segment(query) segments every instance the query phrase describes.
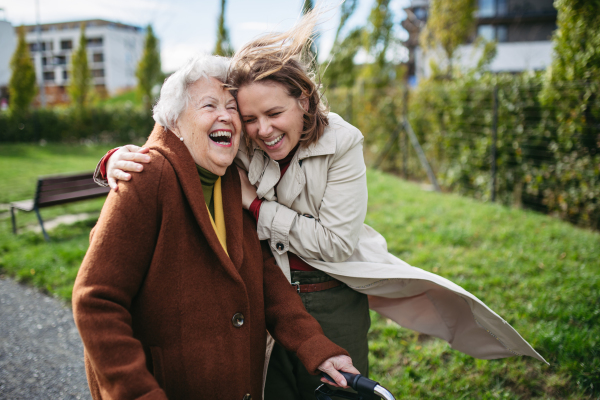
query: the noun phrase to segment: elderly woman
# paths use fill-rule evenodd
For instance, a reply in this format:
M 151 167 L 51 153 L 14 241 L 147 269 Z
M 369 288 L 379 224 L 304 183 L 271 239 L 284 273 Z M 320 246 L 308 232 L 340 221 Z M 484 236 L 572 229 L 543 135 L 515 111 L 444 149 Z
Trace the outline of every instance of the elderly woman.
M 328 340 L 319 325 L 305 310 L 300 299 L 272 258 L 267 246 L 259 242 L 253 217 L 242 209 L 239 175 L 235 167 L 230 166 L 238 150 L 241 127 L 235 100 L 223 86 L 228 64 L 224 58 L 202 56 L 194 59 L 167 80 L 154 111 L 156 125 L 146 144 L 152 161 L 144 173 L 110 193 L 91 237 L 91 244 L 78 274 L 73 292 L 74 317 L 84 343 L 87 374 L 93 399 L 177 399 L 206 398 L 241 399 L 261 398 L 267 331 L 288 350 L 297 354 L 310 372 L 327 371 L 342 387 L 346 383 L 335 369 L 356 373 L 345 350 Z

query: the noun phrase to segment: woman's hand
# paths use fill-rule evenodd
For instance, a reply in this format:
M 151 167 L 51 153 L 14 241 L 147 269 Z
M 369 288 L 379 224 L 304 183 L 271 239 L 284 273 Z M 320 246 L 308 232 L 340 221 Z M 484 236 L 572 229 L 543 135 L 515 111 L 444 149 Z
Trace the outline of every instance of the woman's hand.
M 330 381 L 324 378 L 321 378 L 321 381 L 328 384 L 332 386 L 346 388 L 348 387 L 345 379 L 338 371 L 342 371 L 354 374 L 360 374 L 360 372 L 353 366 L 351 358 L 344 355 L 340 355 L 329 358 L 318 367 L 319 370 L 328 374 L 331 378 L 335 380 L 336 384 L 331 383 Z
M 252 203 L 256 199 L 257 195 L 256 192 L 256 188 L 250 183 L 246 172 L 238 167 L 238 170 L 241 182 L 242 198 L 242 204 L 244 209 L 249 209 Z
M 132 145 L 127 145 L 122 147 L 109 157 L 106 167 L 106 174 L 109 186 L 116 191 L 118 190 L 117 180 L 129 181 L 132 176 L 124 171 L 135 172 L 141 172 L 143 169 L 143 165 L 139 163 L 150 163 L 150 156 L 148 155 L 149 149 Z

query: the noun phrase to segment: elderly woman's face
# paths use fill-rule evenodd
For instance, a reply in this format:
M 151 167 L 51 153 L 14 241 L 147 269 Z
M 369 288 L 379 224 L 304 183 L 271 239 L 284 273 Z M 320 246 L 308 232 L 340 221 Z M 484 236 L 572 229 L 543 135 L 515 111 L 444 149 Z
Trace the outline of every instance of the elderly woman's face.
M 221 82 L 214 78 L 199 80 L 190 86 L 189 90 L 190 100 L 188 106 L 180 116 L 177 121 L 176 133 L 183 138 L 183 142 L 190 152 L 196 164 L 220 176 L 224 175 L 226 169 L 233 161 L 238 149 L 241 130 L 241 123 L 237 108 L 236 101 L 229 91 L 225 90 Z

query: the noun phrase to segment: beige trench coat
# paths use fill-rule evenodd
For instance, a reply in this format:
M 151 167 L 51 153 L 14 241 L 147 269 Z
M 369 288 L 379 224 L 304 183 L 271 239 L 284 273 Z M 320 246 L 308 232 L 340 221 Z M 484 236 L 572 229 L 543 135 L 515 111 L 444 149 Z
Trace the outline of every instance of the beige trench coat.
M 247 170 L 250 182 L 256 186 L 258 198 L 264 198 L 257 224 L 259 239 L 268 240 L 278 265 L 289 280 L 291 276 L 287 252 L 292 251 L 312 266 L 347 284 L 352 289 L 370 295 L 370 308 L 407 328 L 443 339 L 453 348 L 480 359 L 494 359 L 517 355 L 527 355 L 546 362 L 511 326 L 475 296 L 447 279 L 412 266 L 388 253 L 386 240 L 372 228 L 363 223 L 366 213 L 368 195 L 361 132 L 334 113 L 329 113 L 329 125 L 318 142 L 307 147 L 300 146 L 278 186 L 276 195 L 274 188 L 280 177 L 279 165 L 256 146 L 251 152 L 242 142 L 235 162 Z

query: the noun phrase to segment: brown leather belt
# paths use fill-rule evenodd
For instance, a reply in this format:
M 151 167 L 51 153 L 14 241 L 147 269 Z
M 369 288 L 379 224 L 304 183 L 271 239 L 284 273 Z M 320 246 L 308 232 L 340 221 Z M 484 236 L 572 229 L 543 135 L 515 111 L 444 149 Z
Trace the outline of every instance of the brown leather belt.
M 298 282 L 293 282 L 291 286 L 295 286 L 298 293 L 305 293 L 316 292 L 334 288 L 343 284 L 341 282 L 335 279 L 330 281 L 314 284 L 301 284 Z

